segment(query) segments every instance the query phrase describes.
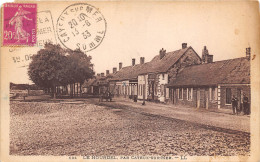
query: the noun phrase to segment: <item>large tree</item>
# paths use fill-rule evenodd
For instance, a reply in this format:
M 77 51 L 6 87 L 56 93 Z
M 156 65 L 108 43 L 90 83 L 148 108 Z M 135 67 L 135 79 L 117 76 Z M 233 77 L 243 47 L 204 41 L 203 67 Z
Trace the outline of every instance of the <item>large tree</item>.
M 45 47 L 37 52 L 37 54 L 32 56 L 32 61 L 29 65 L 28 74 L 31 80 L 38 86 L 52 89 L 54 99 L 56 96 L 56 86 L 61 85 L 65 85 L 69 82 L 67 76 L 68 72 L 66 66 L 69 62 L 68 58 L 64 55 L 65 51 L 59 46 L 61 45 L 55 45 L 48 43 L 49 44 L 45 44 Z
M 94 74 L 92 67 L 91 61 L 91 57 L 86 55 L 82 51 L 78 50 L 66 50 L 60 47 L 60 45 L 55 45 L 47 43 L 44 48 L 38 51 L 36 55 L 33 55 L 32 60 L 29 66 L 28 73 L 31 80 L 38 86 L 46 88 L 51 88 L 55 99 L 56 95 L 56 86 L 65 86 L 69 84 L 71 85 L 71 91 L 73 96 L 73 90 L 75 94 L 75 83 L 80 83 L 80 95 L 81 93 L 81 86 L 86 79 L 91 78 Z
M 94 75 L 93 69 L 91 67 L 91 58 L 92 57 L 88 56 L 78 49 L 76 50 L 68 50 L 66 51 L 68 55 L 67 56 L 68 60 L 70 64 L 67 67 L 69 82 L 69 83 L 74 85 L 70 87 L 75 91 L 75 83 L 79 83 L 80 85 L 80 95 L 81 93 L 81 87 L 85 80 L 89 79 L 90 78 Z

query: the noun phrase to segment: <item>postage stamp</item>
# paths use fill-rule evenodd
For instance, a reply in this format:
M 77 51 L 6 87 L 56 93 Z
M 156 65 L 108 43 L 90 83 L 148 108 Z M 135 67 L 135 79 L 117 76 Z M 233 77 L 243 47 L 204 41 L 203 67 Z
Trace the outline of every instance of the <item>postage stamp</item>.
M 36 44 L 37 39 L 36 35 L 37 29 L 37 4 L 27 3 L 5 3 L 3 9 L 3 20 L 4 18 L 3 27 L 3 44 L 4 46 L 9 45 L 23 45 L 32 46 Z
M 98 47 L 101 43 L 105 36 L 106 30 L 106 25 L 107 27 L 106 21 L 104 17 L 101 13 L 98 8 L 85 3 L 76 3 L 78 4 L 73 4 L 67 7 L 61 14 L 57 21 L 57 32 L 58 38 L 63 45 L 68 48 L 74 50 L 79 49 L 85 52 L 90 51 Z
M 54 26 L 51 11 L 47 10 L 45 11 L 41 11 L 37 12 L 37 39 L 36 44 L 32 47 L 25 47 L 17 48 L 16 46 L 12 46 L 8 48 L 5 52 L 7 53 L 10 60 L 11 65 L 14 67 L 23 67 L 27 68 L 29 64 L 31 61 L 32 56 L 40 49 L 44 48 L 45 43 L 49 43 L 56 44 L 57 42 L 56 40 Z

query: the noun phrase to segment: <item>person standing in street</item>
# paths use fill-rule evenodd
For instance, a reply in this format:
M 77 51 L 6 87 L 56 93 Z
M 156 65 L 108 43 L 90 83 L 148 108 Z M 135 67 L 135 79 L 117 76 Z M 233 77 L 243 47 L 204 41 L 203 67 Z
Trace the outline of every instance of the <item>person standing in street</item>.
M 245 115 L 249 115 L 250 112 L 249 105 L 248 101 L 249 103 L 248 98 L 244 93 L 243 97 L 244 95 L 243 100 L 243 110 Z
M 234 94 L 231 101 L 232 103 L 233 114 L 237 114 L 238 116 L 238 100 L 235 96 Z

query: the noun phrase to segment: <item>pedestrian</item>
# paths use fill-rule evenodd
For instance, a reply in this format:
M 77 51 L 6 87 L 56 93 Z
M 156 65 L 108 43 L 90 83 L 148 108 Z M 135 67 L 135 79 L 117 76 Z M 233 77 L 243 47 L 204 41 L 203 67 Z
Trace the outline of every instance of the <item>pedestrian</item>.
M 238 107 L 237 109 L 238 105 L 238 100 L 235 96 L 234 94 L 231 101 L 232 103 L 233 114 L 237 114 L 238 116 Z
M 243 107 L 244 113 L 245 115 L 249 115 L 250 111 L 249 104 L 249 99 L 248 98 L 244 93 L 243 98 Z

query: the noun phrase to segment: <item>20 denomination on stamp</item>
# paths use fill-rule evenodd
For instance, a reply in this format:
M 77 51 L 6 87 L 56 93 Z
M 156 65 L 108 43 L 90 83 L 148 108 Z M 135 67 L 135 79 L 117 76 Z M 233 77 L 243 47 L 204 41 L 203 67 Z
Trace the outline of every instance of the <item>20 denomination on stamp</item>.
M 98 47 L 101 43 L 104 38 L 106 31 L 106 21 L 104 17 L 99 10 L 93 6 L 85 3 L 78 3 L 69 6 L 64 10 L 60 16 L 57 21 L 57 31 L 58 37 L 61 43 L 66 47 L 73 50 L 79 49 L 85 52 L 90 51 Z

